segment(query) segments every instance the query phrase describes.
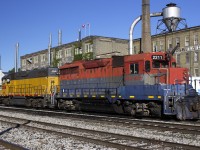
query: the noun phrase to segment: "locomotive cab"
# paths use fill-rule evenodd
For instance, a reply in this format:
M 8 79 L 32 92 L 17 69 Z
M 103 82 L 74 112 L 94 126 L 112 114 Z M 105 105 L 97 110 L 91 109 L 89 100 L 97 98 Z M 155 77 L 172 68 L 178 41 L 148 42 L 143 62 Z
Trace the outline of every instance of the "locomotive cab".
M 186 68 L 177 67 L 176 61 L 172 56 L 172 54 L 165 52 L 154 52 L 150 53 L 141 53 L 141 54 L 125 56 L 125 80 L 124 89 L 120 90 L 125 92 L 120 93 L 124 99 L 133 105 L 133 108 L 137 107 L 142 109 L 142 111 L 146 111 L 148 115 L 154 115 L 153 112 L 157 111 L 156 114 L 160 111 L 156 108 L 159 108 L 162 114 L 165 115 L 176 116 L 177 118 L 182 120 L 187 119 L 195 119 L 199 118 L 200 112 L 199 103 L 199 99 L 197 95 L 193 92 L 191 92 L 193 88 L 188 84 L 189 78 L 188 69 Z M 151 109 L 153 105 L 153 111 Z M 134 110 L 137 111 L 137 109 Z
M 171 84 L 184 83 L 188 83 L 187 79 L 189 75 L 188 74 L 188 69 L 186 68 L 181 68 L 176 66 L 176 61 L 173 57 L 169 57 L 168 54 L 161 52 L 157 52 L 155 53 L 151 53 L 151 55 L 148 60 L 145 61 L 145 72 L 152 75 L 154 78 L 154 84 Z

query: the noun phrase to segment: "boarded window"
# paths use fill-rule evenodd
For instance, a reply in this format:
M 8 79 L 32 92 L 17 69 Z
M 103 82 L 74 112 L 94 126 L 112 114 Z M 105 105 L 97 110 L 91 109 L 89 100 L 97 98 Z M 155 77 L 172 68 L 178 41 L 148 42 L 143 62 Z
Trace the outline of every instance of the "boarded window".
M 70 74 L 75 74 L 79 73 L 79 67 L 72 67 L 70 68 L 66 68 L 61 70 L 60 73 L 61 75 Z
M 124 57 L 122 56 L 113 56 L 112 60 L 112 64 L 113 68 L 116 67 L 123 67 L 124 65 Z

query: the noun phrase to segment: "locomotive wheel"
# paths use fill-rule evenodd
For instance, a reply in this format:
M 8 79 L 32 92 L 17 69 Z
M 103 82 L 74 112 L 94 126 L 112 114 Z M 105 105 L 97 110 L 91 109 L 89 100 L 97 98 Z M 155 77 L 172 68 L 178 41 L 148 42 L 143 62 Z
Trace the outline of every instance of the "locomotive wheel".
M 10 98 L 5 98 L 2 103 L 7 106 L 11 105 L 10 104 Z
M 161 108 L 150 108 L 151 117 L 152 116 L 157 117 L 161 117 Z
M 132 115 L 130 116 L 135 116 L 136 113 L 135 108 L 136 107 L 130 105 L 125 107 L 124 108 L 125 113 Z
M 26 99 L 25 106 L 27 107 L 31 107 L 31 100 L 30 99 Z
M 124 114 L 124 109 L 123 111 L 122 105 L 114 104 L 112 104 L 113 110 L 118 114 Z
M 150 111 L 151 116 L 157 117 L 161 117 L 161 106 L 156 103 L 152 102 L 150 102 L 149 104 L 148 102 L 148 107 Z

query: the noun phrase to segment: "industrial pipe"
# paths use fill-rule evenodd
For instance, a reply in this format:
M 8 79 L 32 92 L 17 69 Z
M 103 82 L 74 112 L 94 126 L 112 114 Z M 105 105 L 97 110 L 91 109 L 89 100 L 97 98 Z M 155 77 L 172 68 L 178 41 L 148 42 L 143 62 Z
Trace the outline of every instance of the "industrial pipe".
M 133 30 L 138 22 L 142 19 L 142 15 L 141 15 L 135 19 L 132 24 L 129 31 L 129 54 L 132 55 L 133 53 Z M 157 17 L 162 16 L 162 12 L 158 12 L 156 13 L 152 13 L 151 12 L 150 17 Z

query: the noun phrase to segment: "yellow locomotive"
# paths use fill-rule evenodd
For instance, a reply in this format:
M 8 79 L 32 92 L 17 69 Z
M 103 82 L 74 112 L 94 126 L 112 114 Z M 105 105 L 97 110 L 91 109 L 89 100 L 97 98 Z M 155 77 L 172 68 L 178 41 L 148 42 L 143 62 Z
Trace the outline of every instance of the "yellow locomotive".
M 19 105 L 33 107 L 44 107 L 52 105 L 53 107 L 54 103 L 54 94 L 55 94 L 57 90 L 56 88 L 59 82 L 58 75 L 58 68 L 41 68 L 43 69 L 38 69 L 27 71 L 22 71 L 14 73 L 9 74 L 3 77 L 2 80 L 2 87 L 0 99 L 2 104 L 9 105 Z

